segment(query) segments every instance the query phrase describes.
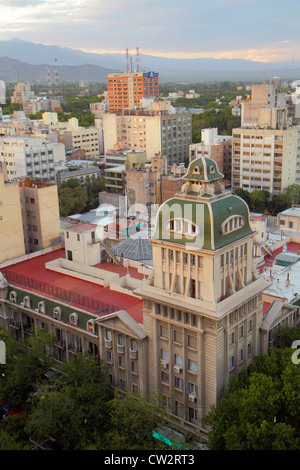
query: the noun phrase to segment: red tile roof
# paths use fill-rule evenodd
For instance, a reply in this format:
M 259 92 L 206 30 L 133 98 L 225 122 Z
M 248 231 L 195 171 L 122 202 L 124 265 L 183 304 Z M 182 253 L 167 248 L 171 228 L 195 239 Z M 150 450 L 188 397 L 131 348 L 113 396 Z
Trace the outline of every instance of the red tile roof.
M 103 287 L 88 281 L 75 278 L 63 273 L 56 272 L 46 269 L 45 264 L 52 260 L 60 258 L 65 258 L 65 249 L 42 255 L 33 258 L 1 269 L 4 276 L 6 275 L 10 283 L 41 294 L 50 298 L 56 298 L 61 301 L 65 301 L 75 307 L 97 313 L 102 304 L 111 306 L 115 311 L 124 309 L 139 323 L 143 324 L 143 301 L 136 297 L 111 290 L 109 287 Z M 111 271 L 118 272 L 121 276 L 127 274 L 127 268 L 109 263 L 99 263 L 98 267 Z M 128 270 L 132 276 L 140 279 L 144 278 L 133 267 Z

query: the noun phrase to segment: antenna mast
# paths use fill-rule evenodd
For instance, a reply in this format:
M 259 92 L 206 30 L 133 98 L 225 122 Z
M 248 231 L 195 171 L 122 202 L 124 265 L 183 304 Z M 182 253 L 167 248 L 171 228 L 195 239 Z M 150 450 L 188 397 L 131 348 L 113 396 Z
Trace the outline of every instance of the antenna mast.
M 139 64 L 140 62 L 139 49 L 140 48 L 136 47 L 136 60 L 137 68 L 137 72 L 139 72 Z

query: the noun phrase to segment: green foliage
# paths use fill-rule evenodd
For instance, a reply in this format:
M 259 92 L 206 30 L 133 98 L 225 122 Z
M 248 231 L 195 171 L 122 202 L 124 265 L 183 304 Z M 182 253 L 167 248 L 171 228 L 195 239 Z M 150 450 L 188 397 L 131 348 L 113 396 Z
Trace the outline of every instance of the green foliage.
M 277 348 L 290 348 L 292 344 L 295 340 L 298 340 L 300 336 L 299 329 L 298 327 L 281 327 L 280 324 L 274 336 L 274 346 Z
M 65 217 L 72 214 L 77 213 L 81 213 L 86 207 L 88 200 L 88 195 L 86 189 L 80 186 L 77 186 L 72 189 L 71 187 L 65 187 L 60 191 L 59 198 L 59 205 L 60 213 L 61 217 Z
M 226 135 L 231 135 L 234 127 L 240 127 L 240 117 L 233 116 L 231 107 L 227 106 L 219 106 L 218 110 L 213 107 L 206 111 L 202 113 L 198 114 L 193 114 L 193 130 L 192 128 L 193 136 L 193 143 L 201 142 L 201 130 L 205 128 L 214 127 L 218 128 L 219 134 Z
M 249 207 L 250 211 L 257 212 L 265 214 L 276 215 L 281 212 L 292 206 L 291 204 L 300 203 L 300 185 L 291 185 L 284 190 L 284 192 L 278 195 L 271 196 L 269 192 L 265 190 L 255 190 L 252 192 L 242 188 L 235 188 L 234 191 L 235 194 L 245 200 Z
M 36 335 L 29 336 L 27 340 L 16 342 L 7 332 L 5 336 L 6 352 L 6 364 L 2 371 L 0 393 L 0 402 L 5 403 L 15 403 L 20 404 L 25 403 L 32 388 L 32 384 L 39 380 L 43 375 L 50 368 L 53 363 L 53 358 L 48 353 L 48 349 L 54 341 L 48 334 L 41 331 Z
M 78 354 L 74 359 L 60 366 L 57 379 L 47 386 L 38 387 L 32 397 L 32 410 L 30 414 L 27 427 L 30 434 L 35 436 L 36 440 L 41 440 L 45 436 L 54 435 L 63 444 L 65 449 L 71 450 L 84 448 L 87 443 L 93 443 L 96 435 L 102 439 L 109 429 L 108 403 L 112 398 L 112 391 L 101 363 L 94 356 L 87 354 Z
M 293 364 L 291 359 L 292 353 L 290 349 L 272 349 L 269 355 L 257 356 L 254 364 L 249 368 L 248 375 L 244 373 L 241 378 L 234 378 L 229 385 L 228 391 L 222 398 L 217 407 L 213 407 L 207 417 L 207 423 L 212 427 L 209 436 L 209 445 L 212 450 L 300 450 L 300 437 L 299 433 L 300 421 L 299 395 L 300 383 L 300 367 Z
M 151 450 L 165 448 L 159 441 L 155 441 L 152 437 L 152 431 L 163 420 L 158 415 L 157 411 L 159 407 L 157 398 L 153 397 L 146 399 L 129 394 L 123 394 L 116 390 L 114 398 L 111 402 L 110 407 L 110 411 L 111 427 L 110 431 L 106 436 L 105 442 L 101 443 L 109 450 L 115 449 L 122 450 Z
M 82 186 L 77 178 L 72 178 L 62 183 L 61 190 L 59 195 L 60 213 L 62 217 L 72 214 L 90 210 L 98 207 L 99 203 L 98 193 L 105 190 L 105 180 L 103 177 L 94 179 L 87 177 L 84 185 Z

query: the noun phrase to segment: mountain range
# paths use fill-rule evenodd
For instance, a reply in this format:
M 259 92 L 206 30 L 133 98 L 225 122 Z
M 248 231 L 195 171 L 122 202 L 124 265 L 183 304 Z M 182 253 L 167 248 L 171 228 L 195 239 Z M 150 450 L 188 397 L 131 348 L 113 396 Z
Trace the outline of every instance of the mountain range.
M 0 79 L 7 81 L 16 81 L 21 80 L 47 82 L 47 66 L 50 66 L 51 73 L 54 74 L 54 64 L 57 64 L 61 81 L 73 81 L 86 80 L 92 82 L 106 82 L 107 73 L 125 71 L 127 67 L 125 49 L 123 54 L 104 54 L 88 53 L 78 50 L 57 46 L 49 46 L 16 39 L 0 41 Z M 274 76 L 289 80 L 294 80 L 300 78 L 300 63 L 266 63 L 237 59 L 174 59 L 140 54 L 140 70 L 155 71 L 160 74 L 160 82 L 175 81 L 195 82 L 232 80 L 237 81 L 257 81 L 268 80 Z M 135 69 L 136 65 L 135 56 L 130 56 L 129 67 Z

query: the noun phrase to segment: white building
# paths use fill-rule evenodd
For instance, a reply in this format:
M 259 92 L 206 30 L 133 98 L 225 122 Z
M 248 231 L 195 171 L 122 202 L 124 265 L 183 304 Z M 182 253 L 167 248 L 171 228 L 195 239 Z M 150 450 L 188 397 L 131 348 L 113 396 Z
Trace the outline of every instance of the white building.
M 43 138 L 14 136 L 8 137 L 0 137 L 0 161 L 6 164 L 7 178 L 8 181 L 14 181 L 18 179 L 23 179 L 27 176 L 33 179 L 37 179 L 51 181 L 55 182 L 55 174 L 54 169 L 56 160 L 61 158 L 64 149 L 61 144 L 55 144 Z

